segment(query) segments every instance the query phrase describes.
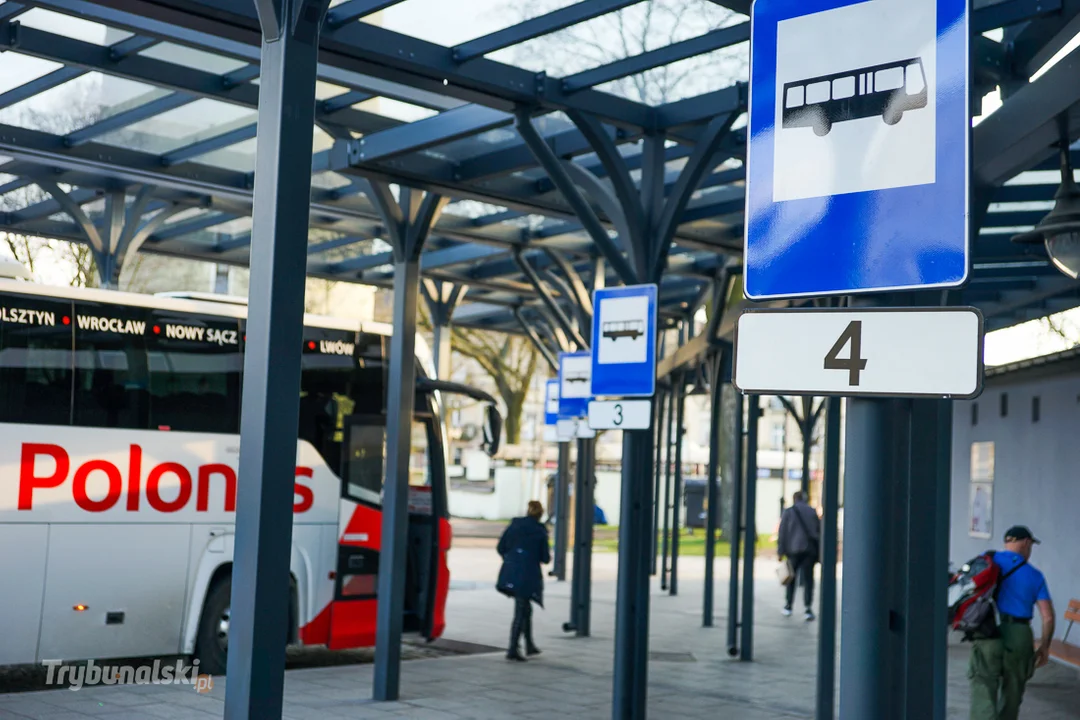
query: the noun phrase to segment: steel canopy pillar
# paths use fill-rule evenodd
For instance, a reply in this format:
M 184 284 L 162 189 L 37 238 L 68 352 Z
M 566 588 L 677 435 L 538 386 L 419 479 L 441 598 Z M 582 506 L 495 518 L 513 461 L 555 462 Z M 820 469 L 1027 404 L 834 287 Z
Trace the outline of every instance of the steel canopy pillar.
M 447 202 L 447 198 L 402 187 L 396 202 L 389 186 L 383 183 L 370 183 L 370 196 L 388 226 L 394 257 L 393 334 L 390 341 L 387 387 L 386 465 L 377 593 L 376 641 L 373 698 L 378 701 L 393 701 L 399 698 L 401 650 L 407 556 L 409 461 L 411 449 L 411 427 L 415 402 L 415 343 L 419 286 L 419 258 L 428 235 Z
M 671 243 L 684 211 L 703 176 L 720 162 L 716 153 L 741 111 L 713 119 L 701 133 L 669 196 L 665 198 L 665 136 L 661 133 L 648 132 L 643 141 L 640 189 L 634 181 L 625 159 L 598 119 L 586 113 L 571 110 L 570 117 L 597 155 L 611 185 L 599 182 L 595 175 L 559 158 L 532 125 L 529 108 L 520 107 L 515 110 L 516 126 L 526 145 L 576 215 L 613 271 L 627 284 L 660 283 Z M 645 718 L 648 675 L 649 581 L 652 522 L 652 473 L 654 428 L 623 432 L 622 504 L 621 509 L 612 715 L 619 720 Z M 589 193 L 619 231 L 618 244 L 611 237 L 583 193 Z M 534 269 L 519 260 L 522 270 L 536 286 Z M 648 340 L 658 345 L 659 335 Z
M 225 717 L 231 720 L 281 717 L 288 616 L 294 480 L 296 460 L 312 146 L 296 138 L 310 138 L 314 121 L 315 85 L 319 31 L 330 0 L 259 0 L 256 4 L 263 33 L 259 103 L 259 146 L 256 160 L 249 309 L 244 367 L 237 505 Z

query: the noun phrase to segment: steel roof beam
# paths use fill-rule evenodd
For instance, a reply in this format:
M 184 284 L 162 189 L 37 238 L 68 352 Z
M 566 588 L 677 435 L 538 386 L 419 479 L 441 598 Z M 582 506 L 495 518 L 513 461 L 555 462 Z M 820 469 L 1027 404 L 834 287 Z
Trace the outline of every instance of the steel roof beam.
M 242 68 L 223 76 L 137 54 L 114 57 L 110 48 L 25 26 L 19 30 L 18 52 L 90 71 L 94 71 L 172 90 L 192 96 L 188 101 L 202 97 L 254 109 L 258 102 L 259 87 L 247 81 L 258 76 L 258 67 L 254 65 Z M 376 114 L 347 107 L 334 109 L 332 113 L 317 113 L 317 122 L 327 120 L 363 132 L 371 132 L 401 125 L 399 121 Z M 133 108 L 130 113 L 106 120 L 113 130 L 123 126 L 118 122 L 132 118 L 129 122 L 154 116 L 146 113 L 159 107 L 152 104 L 166 100 L 162 98 L 148 104 L 148 108 Z M 0 33 L 0 48 L 14 49 L 8 33 Z M 173 108 L 185 103 L 179 98 L 172 98 Z
M 431 270 L 475 261 L 506 253 L 510 249 L 463 243 L 438 250 L 428 250 L 421 257 L 421 270 Z M 328 269 L 335 273 L 355 272 L 359 273 L 393 263 L 392 251 L 373 255 L 363 255 L 329 264 Z
M 347 235 L 333 240 L 326 241 L 312 245 L 309 244 L 308 251 L 308 256 L 319 254 L 344 247 L 369 241 L 373 238 L 366 236 Z
M 122 112 L 118 113 L 65 136 L 64 142 L 69 148 L 86 143 L 100 136 L 193 102 L 197 97 L 186 93 L 175 92 Z
M 641 2 L 641 0 L 584 0 L 461 44 L 452 49 L 454 61 L 461 63 L 537 38 Z
M 348 0 L 334 7 L 328 13 L 324 24 L 329 28 L 336 28 L 364 17 L 401 3 L 404 0 Z
M 0 108 L 6 108 L 81 76 L 87 72 L 83 69 L 65 66 L 46 74 L 31 81 L 0 94 Z
M 1063 0 L 1058 11 L 1031 21 L 1018 32 L 1012 42 L 1013 48 L 1013 58 L 1019 73 L 1027 79 L 1047 62 L 1080 32 L 1080 0 Z M 1034 15 L 1035 6 L 1043 3 L 1029 0 L 1029 7 Z M 988 12 L 994 8 L 990 7 L 979 12 Z
M 1072 51 L 1039 79 L 1023 86 L 1005 102 L 1002 106 L 973 129 L 973 173 L 977 183 L 984 186 L 996 186 L 1052 155 L 1059 140 L 1057 117 L 1064 112 L 1068 112 L 1080 99 L 1080 47 Z M 1080 133 L 1080 122 L 1073 122 L 1072 140 Z
M 510 114 L 477 105 L 465 105 L 427 118 L 393 128 L 369 134 L 359 139 L 343 141 L 347 144 L 350 161 L 355 164 L 383 161 L 399 155 L 418 152 L 429 147 L 447 143 L 462 137 L 473 135 L 511 124 L 514 118 Z
M 160 242 L 202 231 L 237 218 L 227 213 L 219 213 L 210 211 L 201 216 L 187 220 L 175 222 L 162 228 L 150 238 L 150 242 Z
M 162 164 L 167 167 L 216 151 L 256 137 L 257 126 L 254 122 L 222 134 L 211 137 L 176 149 L 167 153 L 161 157 Z
M 55 197 L 51 199 L 41 201 L 20 210 L 8 212 L 10 222 L 15 225 L 47 217 L 60 212 L 66 212 L 70 204 L 83 205 L 99 197 L 97 193 L 91 190 L 81 189 L 73 189 L 70 193 L 66 193 L 67 198 L 70 202 L 63 203 Z M 51 194 L 46 187 L 41 187 L 45 192 Z
M 5 2 L 0 8 L 0 21 L 12 20 L 25 13 L 31 9 L 25 5 L 15 2 Z
M 745 22 L 740 24 L 711 31 L 700 36 L 672 44 L 634 56 L 623 59 L 566 77 L 562 82 L 563 90 L 570 93 L 604 84 L 625 77 L 748 41 L 750 36 L 750 22 Z
M 672 129 L 692 124 L 706 122 L 717 114 L 739 110 L 746 111 L 748 99 L 748 83 L 739 82 L 734 85 L 726 88 L 662 105 L 657 108 L 658 126 L 662 129 Z
M 752 0 L 708 0 L 712 3 L 731 10 L 734 12 L 744 15 L 749 16 L 751 11 Z
M 452 49 L 362 22 L 356 22 L 323 32 L 321 59 L 324 63 L 436 93 L 510 112 L 517 103 L 535 104 L 550 110 L 580 109 L 594 112 L 604 120 L 627 127 L 650 127 L 654 119 L 653 109 L 644 104 L 601 92 L 585 90 L 570 94 L 563 91 L 560 80 L 485 58 L 479 58 L 462 65 L 453 60 Z M 225 43 L 243 43 L 255 51 L 262 40 L 254 5 L 248 0 L 99 0 L 97 4 L 138 14 L 155 21 L 178 25 L 190 32 L 220 36 Z
M 257 64 L 260 58 L 260 48 L 258 43 L 241 42 L 148 17 L 143 7 L 150 4 L 137 0 L 133 3 L 107 3 L 84 0 L 34 0 L 35 5 L 153 38 L 172 42 L 220 55 Z M 442 110 L 458 106 L 461 102 L 437 93 L 414 89 L 400 84 L 321 64 L 318 69 L 318 76 L 320 80 L 366 91 L 423 107 Z M 128 13 L 121 5 L 130 5 L 133 11 Z
M 1062 7 L 1062 0 L 1004 0 L 984 6 L 972 14 L 971 32 L 981 34 L 999 28 L 1003 28 L 1060 11 Z

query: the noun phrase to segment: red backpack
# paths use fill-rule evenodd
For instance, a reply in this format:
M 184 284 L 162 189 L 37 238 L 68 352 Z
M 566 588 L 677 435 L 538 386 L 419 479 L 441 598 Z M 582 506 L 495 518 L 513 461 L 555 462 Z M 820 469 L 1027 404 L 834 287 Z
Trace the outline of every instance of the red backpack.
M 1023 561 L 1003 575 L 999 566 L 994 561 L 995 551 L 987 551 L 964 564 L 950 580 L 948 591 L 949 603 L 948 621 L 952 629 L 964 633 L 964 640 L 970 640 L 977 636 L 991 638 L 996 636 L 998 630 L 996 608 L 996 599 L 1001 583 L 1027 563 Z

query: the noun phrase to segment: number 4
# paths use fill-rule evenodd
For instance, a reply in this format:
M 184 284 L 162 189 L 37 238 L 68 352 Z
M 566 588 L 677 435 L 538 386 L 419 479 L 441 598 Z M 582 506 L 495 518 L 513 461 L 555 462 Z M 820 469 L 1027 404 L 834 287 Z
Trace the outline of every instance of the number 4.
M 849 386 L 859 386 L 861 372 L 866 368 L 867 360 L 861 357 L 861 321 L 851 321 L 826 356 L 824 362 L 824 370 L 849 370 Z M 850 352 L 848 358 L 840 358 L 840 353 L 850 342 Z

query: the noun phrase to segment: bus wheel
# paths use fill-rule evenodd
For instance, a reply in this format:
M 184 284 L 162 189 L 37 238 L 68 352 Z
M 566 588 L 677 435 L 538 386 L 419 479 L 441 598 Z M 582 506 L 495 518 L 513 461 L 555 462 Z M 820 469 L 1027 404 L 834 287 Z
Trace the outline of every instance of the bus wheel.
M 819 137 L 824 137 L 831 131 L 832 123 L 828 118 L 821 118 L 814 124 L 813 129 L 814 133 Z
M 887 125 L 892 126 L 898 124 L 902 118 L 903 113 L 895 110 L 887 109 L 883 114 L 883 120 Z
M 200 671 L 212 675 L 220 675 L 226 673 L 229 625 L 231 616 L 230 604 L 231 600 L 231 578 L 227 576 L 216 583 L 207 595 L 199 625 L 196 641 L 195 656 L 200 662 Z

